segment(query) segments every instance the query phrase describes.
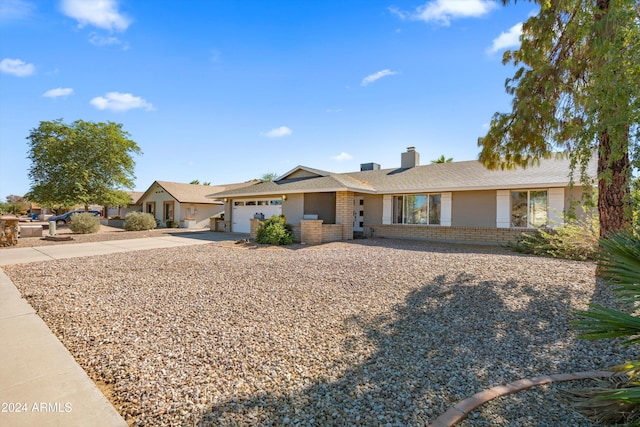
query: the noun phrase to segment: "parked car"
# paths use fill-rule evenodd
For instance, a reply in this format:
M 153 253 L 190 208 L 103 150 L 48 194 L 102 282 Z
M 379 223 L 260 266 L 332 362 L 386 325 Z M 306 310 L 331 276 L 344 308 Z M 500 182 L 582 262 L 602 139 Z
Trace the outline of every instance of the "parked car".
M 84 213 L 84 210 L 73 210 L 60 215 L 53 216 L 48 219 L 48 221 L 55 221 L 59 225 L 63 225 L 69 223 L 73 214 L 80 213 Z M 100 216 L 100 211 L 90 210 L 86 212 L 93 214 L 95 216 Z

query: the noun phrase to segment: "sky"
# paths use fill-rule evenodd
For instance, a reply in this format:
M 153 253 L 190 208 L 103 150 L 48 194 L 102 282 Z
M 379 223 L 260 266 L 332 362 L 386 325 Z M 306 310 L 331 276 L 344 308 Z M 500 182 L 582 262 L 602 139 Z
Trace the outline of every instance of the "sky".
M 493 113 L 510 111 L 511 99 L 504 91 L 505 79 L 513 75 L 514 66 L 501 64 L 504 50 L 518 48 L 522 22 L 535 12 L 533 3 L 525 2 L 503 6 L 501 1 L 481 0 L 325 0 L 321 1 L 279 0 L 176 0 L 0 0 L 0 201 L 10 194 L 23 195 L 30 189 L 27 135 L 42 122 L 61 119 L 68 123 L 78 120 L 121 123 L 143 153 L 135 156 L 135 191 L 145 191 L 155 180 L 187 183 L 196 180 L 216 185 L 248 181 L 270 172 L 280 175 L 300 165 L 335 172 L 357 171 L 362 163 L 376 162 L 384 168 L 399 167 L 401 152 L 414 145 L 423 165 L 444 155 L 457 161 L 478 159 L 477 139 L 486 133 Z

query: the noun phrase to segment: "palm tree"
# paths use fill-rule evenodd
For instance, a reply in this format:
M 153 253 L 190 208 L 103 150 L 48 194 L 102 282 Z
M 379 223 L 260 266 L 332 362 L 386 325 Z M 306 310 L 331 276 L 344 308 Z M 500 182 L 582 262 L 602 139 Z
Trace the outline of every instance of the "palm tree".
M 453 158 L 446 158 L 445 155 L 441 155 L 439 158 L 431 161 L 431 164 L 445 163 L 449 163 L 453 161 Z
M 616 287 L 613 289 L 618 299 L 628 303 L 630 314 L 620 311 L 593 304 L 588 311 L 577 312 L 580 319 L 573 322 L 580 338 L 591 339 L 626 338 L 622 345 L 632 345 L 640 343 L 640 317 L 634 309 L 640 301 L 640 229 L 632 230 L 613 235 L 606 239 L 600 239 L 599 275 Z M 573 391 L 578 409 L 600 422 L 640 425 L 640 359 L 611 368 L 617 371 L 623 372 L 627 375 L 621 379 L 617 377 L 616 382 L 602 387 Z

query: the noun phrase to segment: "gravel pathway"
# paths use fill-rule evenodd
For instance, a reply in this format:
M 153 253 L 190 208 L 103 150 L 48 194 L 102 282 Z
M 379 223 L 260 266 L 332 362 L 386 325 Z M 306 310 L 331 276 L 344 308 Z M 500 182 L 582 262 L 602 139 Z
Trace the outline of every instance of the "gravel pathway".
M 5 271 L 84 369 L 103 389 L 118 411 L 133 425 L 426 425 L 456 402 L 492 386 L 538 375 L 600 369 L 633 357 L 631 350 L 610 342 L 580 342 L 569 329 L 570 313 L 593 301 L 612 306 L 608 292 L 595 286 L 594 264 L 518 255 L 504 249 L 381 239 L 371 239 L 309 247 L 273 248 L 224 242 L 183 248 L 154 250 L 5 267 Z M 577 384 L 547 385 L 491 401 L 462 422 L 467 426 L 593 426 L 564 402 L 560 390 Z

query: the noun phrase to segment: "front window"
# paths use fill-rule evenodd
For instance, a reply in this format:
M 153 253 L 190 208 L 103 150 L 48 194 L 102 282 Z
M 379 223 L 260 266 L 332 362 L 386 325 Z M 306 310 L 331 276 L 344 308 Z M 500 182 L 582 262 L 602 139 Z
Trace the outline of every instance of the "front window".
M 543 190 L 536 190 L 532 191 L 513 191 L 511 194 L 511 227 L 543 227 L 547 225 L 548 219 L 548 198 L 547 191 Z
M 153 215 L 155 218 L 156 204 L 155 202 L 147 202 L 146 209 L 147 209 L 146 212 Z
M 441 209 L 441 194 L 415 194 L 413 195 L 398 196 L 394 197 L 394 219 L 396 224 L 411 224 L 440 225 Z
M 174 219 L 174 202 L 172 201 L 166 201 L 164 202 L 163 203 L 163 220 L 165 221 Z

